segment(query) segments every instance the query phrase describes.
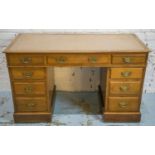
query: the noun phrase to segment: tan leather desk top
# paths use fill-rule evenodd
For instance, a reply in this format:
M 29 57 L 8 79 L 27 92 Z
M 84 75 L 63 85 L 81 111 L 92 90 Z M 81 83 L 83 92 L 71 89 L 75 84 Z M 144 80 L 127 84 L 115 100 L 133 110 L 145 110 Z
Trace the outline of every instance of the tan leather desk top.
M 82 34 L 53 34 L 19 34 L 12 43 L 5 51 L 7 53 L 21 53 L 19 52 L 25 53 L 23 52 L 30 53 L 38 53 L 42 52 L 49 53 L 64 53 L 62 52 L 69 53 L 81 53 L 94 52 L 98 53 L 103 52 L 147 52 L 150 50 L 133 34 Z

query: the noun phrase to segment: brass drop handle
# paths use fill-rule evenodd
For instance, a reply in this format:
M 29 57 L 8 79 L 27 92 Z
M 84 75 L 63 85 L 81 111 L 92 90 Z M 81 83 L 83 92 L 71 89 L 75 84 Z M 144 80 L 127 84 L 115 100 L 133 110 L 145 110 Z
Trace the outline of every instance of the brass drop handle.
M 123 77 L 127 77 L 131 76 L 132 72 L 128 71 L 124 71 L 126 72 L 121 72 L 121 74 Z
M 131 63 L 131 57 L 124 57 L 123 59 L 124 63 Z
M 30 57 L 23 57 L 22 59 L 21 57 L 21 62 L 24 64 L 28 64 L 32 62 L 32 58 Z
M 33 72 L 23 72 L 23 76 L 26 78 L 31 78 L 33 76 Z
M 120 87 L 120 91 L 125 92 L 129 90 L 129 87 L 125 85 L 121 86 Z
M 37 105 L 34 103 L 28 103 L 27 106 L 30 107 L 35 107 Z
M 129 103 L 124 102 L 120 102 L 119 105 L 120 108 L 126 108 L 128 104 Z
M 28 86 L 24 88 L 25 93 L 32 93 L 33 91 L 33 87 L 32 86 Z
M 97 62 L 97 58 L 95 56 L 91 56 L 93 57 L 88 58 L 88 61 L 92 63 L 96 63 Z
M 61 56 L 62 57 L 57 58 L 56 60 L 57 62 L 62 64 L 66 62 L 66 58 Z

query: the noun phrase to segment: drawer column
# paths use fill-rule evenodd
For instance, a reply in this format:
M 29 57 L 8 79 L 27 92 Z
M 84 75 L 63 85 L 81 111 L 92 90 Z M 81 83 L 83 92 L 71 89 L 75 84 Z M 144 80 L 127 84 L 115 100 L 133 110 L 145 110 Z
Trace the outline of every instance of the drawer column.
M 49 79 L 52 79 L 52 77 L 49 77 L 49 69 L 45 66 L 46 62 L 46 58 L 44 55 L 40 54 L 11 54 L 7 54 L 7 58 L 8 66 L 10 77 L 11 82 L 13 99 L 14 103 L 14 121 L 17 123 L 22 122 L 20 123 L 27 122 L 50 122 L 51 120 L 51 97 L 52 97 L 49 92 L 49 90 L 54 88 Z M 50 75 L 53 76 L 53 74 Z
M 9 67 L 11 82 L 13 92 L 14 108 L 14 120 L 16 123 L 21 122 L 50 122 L 51 120 L 51 102 L 49 98 L 48 86 L 47 71 L 46 67 Z
M 106 86 L 105 102 L 103 115 L 104 121 L 109 122 L 139 122 L 141 117 L 140 109 L 143 80 L 144 70 L 146 70 L 142 67 L 113 67 L 107 69 Z

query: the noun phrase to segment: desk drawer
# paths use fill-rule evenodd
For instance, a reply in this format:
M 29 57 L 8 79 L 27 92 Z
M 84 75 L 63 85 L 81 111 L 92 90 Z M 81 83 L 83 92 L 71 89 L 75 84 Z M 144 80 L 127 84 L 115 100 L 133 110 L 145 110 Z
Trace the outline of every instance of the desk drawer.
M 30 67 L 26 68 L 22 68 L 18 67 L 19 68 L 12 67 L 14 68 L 10 68 L 10 72 L 12 77 L 12 79 L 17 80 L 44 80 L 46 77 L 46 73 L 45 68 L 28 68 Z
M 14 82 L 13 85 L 14 89 L 14 93 L 17 95 L 45 95 L 46 91 L 46 87 L 44 82 L 40 82 L 28 83 Z
M 30 54 L 9 54 L 7 57 L 8 61 L 8 65 L 17 66 L 30 66 L 35 65 L 39 66 L 40 65 L 44 65 L 44 56 L 39 55 L 37 54 L 38 55 Z
M 139 111 L 139 99 L 136 97 L 109 97 L 108 110 L 110 112 L 135 112 Z
M 146 55 L 144 54 L 115 54 L 113 55 L 112 56 L 112 63 L 115 64 L 123 64 L 127 65 L 132 64 L 145 64 L 146 62 Z
M 136 95 L 140 94 L 141 86 L 141 82 L 139 81 L 132 81 L 128 82 L 124 81 L 119 82 L 117 81 L 110 81 L 110 94 L 113 95 Z
M 28 98 L 21 97 L 17 97 L 15 100 L 16 110 L 16 112 L 43 112 L 48 110 L 48 107 L 46 102 L 46 98 L 42 97 Z
M 79 65 L 86 64 L 109 64 L 110 62 L 110 55 L 106 54 L 55 54 L 53 55 L 49 55 L 47 58 L 47 63 L 50 65 L 64 65 L 75 64 Z
M 142 78 L 143 76 L 143 68 L 112 68 L 111 71 L 111 78 Z

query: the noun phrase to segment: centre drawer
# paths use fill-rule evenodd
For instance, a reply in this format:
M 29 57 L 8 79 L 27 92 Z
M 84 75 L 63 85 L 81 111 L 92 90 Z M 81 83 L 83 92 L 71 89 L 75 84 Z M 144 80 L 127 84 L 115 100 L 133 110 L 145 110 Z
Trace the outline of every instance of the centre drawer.
M 145 69 L 141 68 L 111 68 L 111 78 L 142 78 L 143 76 L 143 70 Z
M 26 68 L 14 67 L 12 68 L 10 68 L 10 72 L 12 77 L 12 79 L 17 80 L 44 80 L 46 77 L 46 72 L 45 68 L 34 68 L 26 67 L 28 68 L 24 67 Z
M 139 103 L 140 105 L 138 97 L 109 97 L 108 102 L 108 111 L 113 112 L 134 112 L 139 111 Z
M 17 95 L 28 95 L 26 96 L 31 95 L 45 95 L 46 91 L 46 87 L 45 82 L 32 82 L 34 83 L 30 82 L 28 83 L 24 82 L 26 83 L 20 82 L 15 82 L 13 83 L 14 93 Z
M 44 97 L 34 97 L 36 98 L 32 97 L 34 98 L 30 97 L 28 98 L 26 97 L 19 97 L 15 98 L 16 113 L 17 112 L 43 112 L 48 110 L 48 107 L 46 102 L 46 98 Z
M 91 65 L 100 64 L 110 64 L 111 61 L 110 56 L 109 54 L 55 54 L 47 56 L 47 63 L 50 65 L 69 65 L 73 64 L 78 65 L 84 65 L 82 64 L 86 65 L 89 64 L 89 65 L 93 64 Z
M 139 81 L 110 81 L 110 88 L 109 92 L 110 90 L 110 95 L 138 95 L 140 93 L 141 87 L 141 82 Z

